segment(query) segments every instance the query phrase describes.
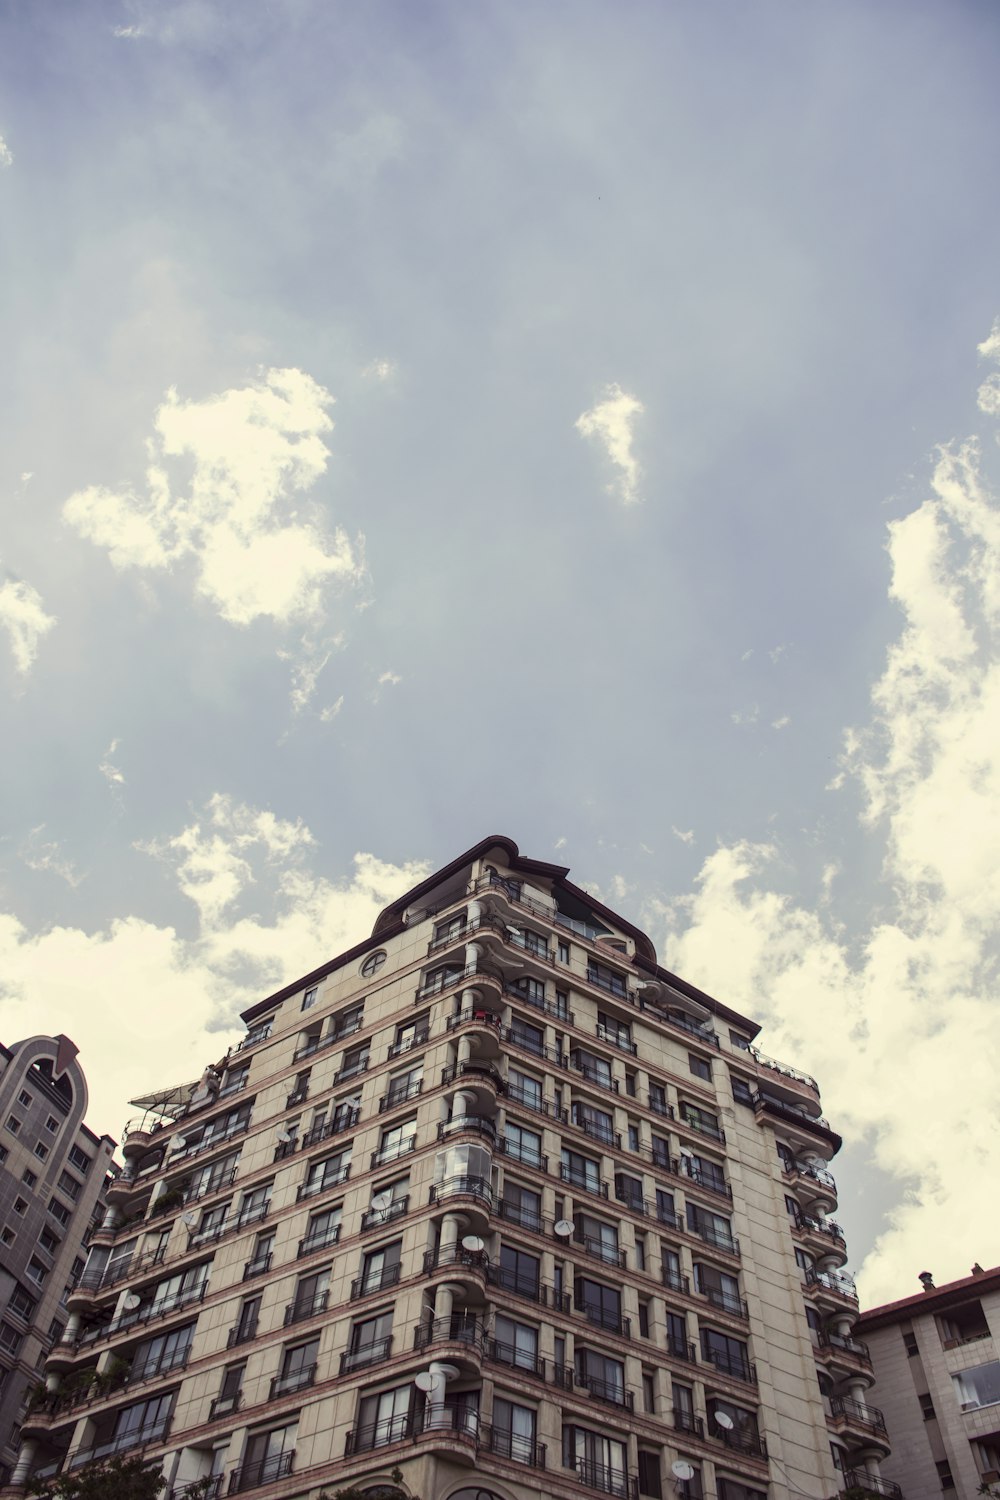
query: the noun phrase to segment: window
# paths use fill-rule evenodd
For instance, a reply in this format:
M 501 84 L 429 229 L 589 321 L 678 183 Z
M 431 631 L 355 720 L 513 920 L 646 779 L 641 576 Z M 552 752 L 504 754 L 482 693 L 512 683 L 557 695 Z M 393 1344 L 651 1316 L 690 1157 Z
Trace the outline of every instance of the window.
M 535 1463 L 536 1451 L 536 1413 L 533 1409 L 504 1397 L 495 1396 L 493 1411 L 493 1452 L 514 1461 L 530 1464 Z
M 504 1194 L 500 1207 L 503 1217 L 527 1229 L 541 1232 L 543 1227 L 541 1209 L 541 1194 L 505 1177 Z
M 5 1322 L 0 1321 L 0 1349 L 9 1355 L 16 1356 L 23 1340 L 23 1335 Z
M 581 1048 L 574 1048 L 570 1055 L 573 1066 L 587 1079 L 601 1087 L 617 1091 L 617 1084 L 614 1079 L 610 1062 L 606 1059 Z
M 617 1200 L 627 1205 L 634 1211 L 641 1213 L 645 1213 L 645 1207 L 643 1195 L 643 1183 L 640 1178 L 618 1171 L 615 1175 L 615 1195 Z
M 958 1400 L 963 1410 L 967 1410 L 1000 1402 L 1000 1362 L 993 1362 L 979 1366 L 970 1368 L 952 1376 Z
M 364 1256 L 362 1264 L 362 1273 L 357 1284 L 357 1295 L 362 1296 L 382 1290 L 397 1283 L 400 1277 L 401 1261 L 401 1239 L 371 1251 Z
M 632 1038 L 630 1026 L 625 1022 L 599 1009 L 597 1023 L 597 1035 L 604 1040 L 629 1053 L 635 1053 L 635 1048 Z
M 682 1099 L 679 1106 L 681 1120 L 692 1129 L 718 1140 L 724 1140 L 724 1134 L 720 1128 L 717 1116 L 711 1112 Z
M 640 1149 L 640 1140 L 639 1127 L 629 1122 L 627 1129 L 627 1139 L 629 1151 L 637 1153 Z
M 729 1039 L 731 1044 L 735 1049 L 743 1051 L 749 1051 L 750 1045 L 749 1040 L 734 1030 L 730 1029 L 729 1034 Z
M 351 1149 L 347 1149 L 311 1164 L 305 1181 L 299 1189 L 299 1199 L 306 1198 L 336 1186 L 347 1180 L 350 1170 Z
M 266 1217 L 270 1207 L 270 1198 L 273 1182 L 267 1182 L 244 1192 L 239 1210 L 239 1217 L 238 1221 L 241 1226 L 256 1222 Z
M 85 1176 L 92 1164 L 92 1159 L 83 1150 L 74 1144 L 68 1154 L 68 1160 L 71 1165 L 82 1174 Z
M 640 1495 L 653 1497 L 653 1500 L 662 1500 L 662 1492 L 660 1476 L 660 1457 L 658 1452 L 652 1452 L 648 1450 L 638 1449 L 638 1487 Z M 652 1410 L 651 1406 L 646 1410 Z
M 6 1122 L 5 1128 L 12 1134 L 16 1136 L 20 1131 L 22 1123 L 20 1119 L 12 1114 L 10 1114 Z
M 749 1106 L 753 1106 L 753 1091 L 748 1081 L 738 1075 L 730 1074 L 732 1094 L 735 1102 Z
M 62 1171 L 57 1185 L 60 1191 L 75 1202 L 82 1190 L 82 1186 L 68 1171 Z
M 40 1286 L 43 1284 L 47 1273 L 47 1268 L 33 1256 L 29 1261 L 26 1271 L 26 1276 Z
M 687 1202 L 686 1217 L 688 1229 L 701 1238 L 704 1242 L 724 1251 L 734 1254 L 738 1254 L 738 1245 L 733 1236 L 730 1219 Z
M 737 1278 L 712 1265 L 696 1261 L 694 1267 L 697 1290 L 713 1304 L 737 1316 L 744 1316 L 744 1311 L 739 1282 Z
M 146 1379 L 186 1365 L 193 1339 L 195 1326 L 191 1323 L 168 1334 L 159 1335 L 145 1342 L 136 1350 L 132 1360 L 131 1375 L 134 1380 Z
M 955 1482 L 951 1471 L 949 1462 L 946 1460 L 936 1461 L 936 1471 L 941 1483 L 941 1490 L 951 1490 L 955 1488 Z
M 673 1112 L 669 1104 L 665 1088 L 662 1084 L 650 1081 L 648 1100 L 650 1109 L 655 1112 L 665 1117 L 670 1118 Z
M 717 1489 L 719 1500 L 768 1500 L 766 1492 L 749 1486 L 738 1480 L 717 1476 Z
M 560 1176 L 563 1181 L 584 1191 L 595 1193 L 601 1193 L 600 1162 L 564 1147 L 561 1154 Z
M 55 1133 L 58 1129 L 59 1121 L 54 1117 L 50 1115 L 46 1118 L 45 1127 L 50 1133 Z
M 540 1080 L 512 1066 L 508 1074 L 508 1098 L 536 1111 L 541 1109 L 543 1100 L 543 1087 Z
M 212 1418 L 237 1409 L 242 1398 L 242 1382 L 246 1367 L 246 1360 L 225 1367 L 219 1393 L 213 1402 L 210 1414 Z
M 410 1410 L 413 1387 L 410 1382 L 402 1386 L 362 1398 L 359 1404 L 354 1446 L 356 1451 L 364 1451 L 398 1441 L 408 1435 L 410 1428 Z
M 538 1330 L 518 1322 L 505 1315 L 497 1314 L 494 1323 L 495 1341 L 493 1347 L 493 1356 L 502 1363 L 534 1372 L 538 1370 Z
M 381 1134 L 379 1147 L 374 1160 L 379 1164 L 393 1161 L 413 1151 L 416 1144 L 416 1118 L 412 1117 L 384 1129 Z
M 541 1168 L 543 1159 L 541 1150 L 542 1139 L 539 1133 L 509 1121 L 505 1126 L 504 1154 L 531 1167 Z
M 16 1239 L 16 1233 L 7 1226 L 4 1226 L 0 1233 L 0 1242 L 6 1246 L 12 1245 Z
M 275 1238 L 275 1231 L 271 1230 L 257 1234 L 251 1258 L 246 1264 L 244 1270 L 244 1279 L 267 1271 L 271 1263 Z
M 457 939 L 464 933 L 467 922 L 467 913 L 463 911 L 442 921 L 435 925 L 431 948 L 441 947 Z
M 38 1179 L 36 1174 L 29 1169 L 25 1169 L 21 1178 L 22 1183 L 30 1190 L 36 1185 Z
M 400 1055 L 408 1051 L 415 1046 L 420 1045 L 427 1040 L 429 1033 L 429 1015 L 425 1013 L 415 1018 L 397 1025 L 395 1032 L 395 1039 L 389 1050 L 389 1057 Z
M 572 1119 L 574 1124 L 592 1138 L 609 1145 L 620 1144 L 613 1127 L 613 1118 L 612 1114 L 584 1101 L 574 1101 L 572 1108 Z
M 520 1295 L 537 1301 L 540 1296 L 540 1261 L 538 1257 L 509 1244 L 503 1244 L 501 1248 L 497 1279 L 499 1285 Z
M 918 1399 L 924 1421 L 936 1420 L 936 1414 L 931 1394 L 926 1392 L 918 1395 Z
M 721 1372 L 730 1374 L 741 1380 L 749 1380 L 751 1373 L 751 1367 L 748 1356 L 747 1345 L 743 1342 L 710 1328 L 701 1328 L 702 1359 L 714 1365 Z
M 245 1090 L 248 1082 L 250 1070 L 249 1063 L 239 1067 L 227 1069 L 223 1083 L 219 1091 L 219 1098 Z
M 318 986 L 312 986 L 305 991 L 300 1010 L 305 1011 L 313 1007 L 316 1003 L 319 991 Z
M 627 1322 L 622 1320 L 620 1291 L 587 1277 L 576 1277 L 574 1303 L 578 1310 L 583 1311 L 589 1322 L 612 1332 L 628 1332 Z
M 40 1161 L 45 1161 L 49 1153 L 49 1147 L 43 1142 L 39 1140 L 35 1145 L 34 1150 L 34 1154 Z
M 570 951 L 570 944 L 561 939 L 558 942 L 558 962 L 569 965 L 571 956 Z
M 50 1322 L 47 1335 L 50 1343 L 54 1344 L 59 1342 L 62 1338 L 66 1325 L 57 1318 L 52 1318 Z
M 591 1349 L 577 1347 L 575 1359 L 575 1382 L 596 1397 L 618 1405 L 625 1405 L 626 1400 L 624 1363 L 618 1360 Z
M 239 1045 L 241 1049 L 254 1045 L 270 1037 L 273 1026 L 274 1016 L 272 1015 L 259 1021 L 249 1028 L 246 1036 Z
M 325 1310 L 328 1300 L 330 1276 L 330 1268 L 325 1269 L 300 1278 L 295 1290 L 294 1302 L 285 1309 L 285 1324 L 315 1315 Z
M 332 1019 L 331 1028 L 331 1035 L 341 1038 L 352 1034 L 363 1028 L 364 1023 L 364 1003 L 362 1002 L 345 1009 Z
M 420 995 L 432 995 L 440 992 L 463 977 L 464 969 L 461 964 L 451 963 L 445 963 L 430 970 L 424 975 L 420 991 Z
M 30 1108 L 33 1102 L 33 1097 L 27 1091 L 22 1089 L 18 1095 L 18 1103 L 25 1108 Z
M 642 1376 L 643 1409 L 648 1413 L 655 1413 L 656 1409 L 655 1392 L 655 1384 L 653 1375 L 647 1371 L 643 1371 Z
M 582 1427 L 568 1426 L 563 1428 L 563 1466 L 575 1470 L 581 1481 L 587 1486 L 624 1499 L 628 1494 L 629 1486 L 626 1462 L 626 1444 Z
M 710 1082 L 712 1077 L 711 1064 L 706 1060 L 694 1054 L 688 1053 L 689 1069 L 692 1074 L 700 1079 Z
M 341 1066 L 335 1077 L 335 1082 L 341 1082 L 366 1071 L 369 1065 L 370 1049 L 370 1043 L 365 1043 L 356 1047 L 345 1050 L 343 1054 Z
M 658 1221 L 672 1227 L 677 1227 L 679 1222 L 675 1206 L 675 1200 L 672 1192 L 656 1187 L 656 1210 Z
M 607 992 L 624 998 L 627 994 L 626 983 L 624 977 L 611 969 L 591 960 L 588 961 L 587 978 L 590 983 L 599 987 Z
M 727 1400 L 711 1396 L 707 1400 L 708 1431 L 715 1439 L 726 1443 L 729 1447 L 741 1451 L 760 1454 L 762 1445 L 760 1438 L 757 1413 L 734 1404 Z
M 315 1376 L 316 1365 L 320 1339 L 316 1337 L 306 1342 L 290 1347 L 284 1351 L 280 1373 L 272 1387 L 272 1397 L 299 1390 L 311 1385 Z
M 60 1242 L 59 1238 L 49 1229 L 46 1227 L 41 1230 L 39 1237 L 39 1243 L 42 1249 L 53 1256 L 59 1248 Z
M 341 1204 L 310 1216 L 305 1237 L 299 1243 L 299 1254 L 303 1255 L 334 1244 L 339 1240 L 342 1212 Z
M 261 1294 L 250 1298 L 245 1298 L 241 1304 L 236 1325 L 230 1334 L 229 1342 L 231 1346 L 247 1341 L 255 1337 L 262 1299 Z
M 15 1198 L 13 1206 L 15 1212 L 22 1216 L 26 1213 L 27 1207 L 27 1201 L 19 1196 Z
M 388 1358 L 391 1352 L 393 1313 L 390 1309 L 356 1322 L 352 1327 L 347 1351 L 342 1360 L 342 1372 L 362 1368 Z
M 387 956 L 386 950 L 379 949 L 368 955 L 361 964 L 360 971 L 363 977 L 369 978 L 376 974 L 385 963 Z
M 240 1476 L 238 1487 L 241 1490 L 262 1485 L 290 1473 L 293 1461 L 296 1429 L 295 1424 L 249 1435 L 241 1468 L 238 1472 Z
M 587 1253 L 615 1265 L 619 1265 L 623 1259 L 619 1250 L 617 1226 L 598 1219 L 592 1215 L 579 1211 L 574 1217 L 575 1228 L 574 1239 L 585 1246 Z
M 17 1286 L 9 1299 L 8 1308 L 13 1314 L 24 1321 L 30 1321 L 35 1311 L 36 1303 L 27 1293 L 24 1289 Z
M 650 1315 L 648 1302 L 640 1299 L 638 1303 L 638 1326 L 640 1336 L 647 1339 L 650 1337 Z
M 542 1028 L 533 1025 L 515 1016 L 511 1021 L 508 1031 L 509 1040 L 514 1044 L 540 1057 L 544 1055 L 544 1032 Z
M 915 1336 L 912 1332 L 904 1331 L 902 1334 L 904 1345 L 908 1357 L 912 1358 L 919 1354 L 919 1347 Z
M 724 1170 L 720 1164 L 709 1158 L 681 1149 L 681 1167 L 684 1174 L 697 1184 L 721 1196 L 729 1196 Z

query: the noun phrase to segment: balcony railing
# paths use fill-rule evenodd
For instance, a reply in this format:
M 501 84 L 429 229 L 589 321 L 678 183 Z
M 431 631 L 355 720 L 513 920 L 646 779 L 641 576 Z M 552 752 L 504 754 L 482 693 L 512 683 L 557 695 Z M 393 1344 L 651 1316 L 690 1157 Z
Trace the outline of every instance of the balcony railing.
M 495 1206 L 495 1211 L 499 1217 L 533 1233 L 545 1234 L 553 1229 L 553 1221 L 542 1216 L 540 1209 L 505 1200 L 499 1200 Z
M 484 1025 L 498 1032 L 502 1029 L 501 1017 L 495 1013 L 481 1009 L 466 1009 L 448 1018 L 446 1022 L 446 1032 L 451 1032 L 467 1024 L 477 1024 Z
M 661 1266 L 661 1277 L 663 1284 L 672 1290 L 686 1295 L 690 1295 L 690 1282 L 687 1276 L 666 1266 Z
M 590 1138 L 619 1150 L 621 1149 L 621 1135 L 610 1126 L 601 1122 L 583 1117 L 572 1119 L 572 1125 Z
M 488 1360 L 508 1367 L 522 1373 L 550 1383 L 551 1365 L 535 1352 L 493 1339 L 486 1339 L 484 1353 Z
M 331 1119 L 316 1124 L 303 1134 L 301 1142 L 302 1149 L 306 1149 L 356 1126 L 360 1118 L 360 1106 L 353 1106 L 347 1110 L 337 1110 Z
M 304 1237 L 298 1243 L 297 1258 L 302 1258 L 317 1251 L 328 1248 L 338 1243 L 341 1232 L 341 1224 L 336 1224 L 328 1227 L 319 1234 Z
M 380 1166 L 394 1162 L 405 1156 L 413 1153 L 416 1149 L 417 1139 L 415 1134 L 396 1139 L 383 1144 L 380 1148 L 372 1152 L 370 1158 L 370 1169 L 373 1170 Z
M 765 1441 L 756 1430 L 754 1426 L 748 1425 L 725 1428 L 715 1420 L 711 1412 L 708 1421 L 707 1435 L 712 1441 L 722 1443 L 730 1450 L 751 1456 L 763 1458 L 767 1458 L 767 1449 Z
M 702 1360 L 713 1365 L 718 1372 L 736 1380 L 749 1384 L 757 1385 L 756 1366 L 747 1360 L 727 1354 L 721 1350 L 703 1346 L 701 1353 Z
M 627 1338 L 631 1336 L 631 1320 L 614 1309 L 578 1298 L 575 1304 L 577 1310 L 583 1313 L 589 1323 L 604 1330 Z
M 628 996 L 627 984 L 624 977 L 608 973 L 604 973 L 589 964 L 586 975 L 588 983 L 620 999 L 627 1000 Z
M 313 1386 L 317 1367 L 314 1363 L 284 1375 L 275 1377 L 270 1381 L 269 1399 L 273 1401 L 280 1397 Z
M 806 1270 L 806 1285 L 817 1286 L 857 1304 L 858 1296 L 854 1279 L 850 1274 L 835 1270 L 827 1271 L 817 1271 L 811 1267 Z
M 383 1208 L 369 1208 L 362 1215 L 360 1226 L 360 1232 L 364 1234 L 375 1230 L 405 1215 L 408 1210 L 410 1198 L 409 1193 L 395 1199 Z
M 573 1238 L 574 1243 L 582 1245 L 585 1253 L 591 1257 L 624 1270 L 626 1264 L 626 1252 L 615 1245 L 608 1244 L 598 1238 L 589 1236 L 579 1231 L 574 1233 Z
M 626 1390 L 622 1381 L 611 1381 L 577 1370 L 574 1376 L 576 1385 L 586 1390 L 596 1400 L 630 1411 L 634 1411 L 634 1397 L 631 1391 Z
M 358 1369 L 366 1368 L 390 1358 L 393 1344 L 393 1336 L 389 1335 L 348 1350 L 340 1356 L 339 1371 L 342 1375 Z
M 700 1168 L 693 1166 L 689 1158 L 681 1156 L 679 1163 L 675 1163 L 674 1171 L 679 1167 L 679 1174 L 703 1190 L 728 1199 L 732 1199 L 732 1189 L 726 1182 L 721 1173 L 717 1174 L 709 1173 Z
M 419 1324 L 413 1330 L 413 1346 L 415 1350 L 422 1350 L 434 1344 L 447 1343 L 462 1344 L 481 1352 L 485 1341 L 485 1330 L 481 1321 L 473 1316 L 454 1314 Z
M 845 1489 L 859 1494 L 889 1497 L 889 1500 L 903 1500 L 903 1491 L 897 1483 L 877 1475 L 873 1475 L 861 1470 L 850 1470 L 844 1472 L 843 1479 Z
M 553 1101 L 543 1100 L 540 1096 L 525 1091 L 515 1084 L 508 1084 L 506 1094 L 508 1105 L 514 1104 L 526 1110 L 559 1120 L 563 1123 L 568 1123 L 568 1112 L 563 1109 L 557 1109 Z
M 502 1138 L 498 1143 L 498 1148 L 501 1154 L 524 1165 L 548 1174 L 549 1166 L 548 1157 L 540 1152 L 536 1146 L 514 1139 Z
M 726 1139 L 724 1130 L 714 1121 L 705 1117 L 687 1112 L 682 1103 L 679 1119 L 679 1123 L 717 1142 L 724 1143 Z
M 351 1282 L 349 1298 L 352 1302 L 382 1291 L 398 1284 L 401 1276 L 401 1266 L 398 1262 L 367 1273 Z
M 182 1310 L 195 1303 L 204 1300 L 208 1285 L 207 1280 L 198 1285 L 179 1291 L 170 1297 L 152 1301 L 133 1310 L 125 1312 L 111 1322 L 83 1332 L 78 1341 L 80 1345 L 96 1342 L 110 1336 Z
M 379 1099 L 378 1113 L 384 1113 L 411 1099 L 418 1097 L 422 1093 L 423 1079 L 411 1080 L 403 1085 L 392 1088 Z
M 482 1177 L 474 1176 L 456 1175 L 431 1186 L 429 1194 L 429 1202 L 438 1203 L 446 1201 L 454 1197 L 473 1197 L 489 1207 L 493 1205 L 493 1194 L 490 1182 Z
M 675 1430 L 683 1432 L 699 1438 L 704 1438 L 704 1420 L 692 1412 L 674 1408 L 671 1415 L 672 1424 Z
M 234 1413 L 239 1407 L 242 1401 L 242 1391 L 238 1391 L 230 1395 L 220 1395 L 212 1400 L 209 1410 L 209 1420 L 213 1421 L 222 1416 L 228 1416 Z
M 387 1054 L 387 1060 L 403 1055 L 419 1046 L 424 1045 L 429 1039 L 430 1027 L 419 1030 L 408 1036 L 401 1038 L 390 1045 Z
M 471 1251 L 464 1248 L 460 1242 L 449 1246 L 440 1246 L 435 1249 L 426 1251 L 423 1257 L 423 1270 L 426 1275 L 441 1268 L 459 1266 L 485 1274 L 488 1258 L 483 1250 Z
M 858 1402 L 848 1398 L 837 1396 L 829 1397 L 831 1413 L 834 1417 L 842 1417 L 853 1424 L 859 1424 L 883 1434 L 887 1431 L 883 1412 L 880 1408 Z
M 621 1091 L 618 1081 L 612 1077 L 608 1071 L 574 1050 L 558 1059 L 562 1067 L 576 1071 L 591 1084 L 616 1094 Z
M 571 1011 L 564 1000 L 550 1001 L 545 998 L 544 986 L 540 985 L 538 990 L 519 987 L 516 981 L 507 980 L 504 985 L 505 994 L 516 1003 L 528 1006 L 541 1013 L 570 1025 L 575 1025 L 575 1014 Z
M 477 1442 L 480 1430 L 479 1411 L 462 1407 L 435 1406 L 429 1408 L 420 1416 L 413 1410 L 354 1429 L 348 1433 L 345 1448 L 346 1457 L 427 1434 L 450 1434 Z
M 675 1119 L 675 1112 L 672 1106 L 663 1098 L 650 1092 L 647 1099 L 647 1107 L 653 1112 L 664 1118 Z
M 267 1272 L 270 1268 L 272 1261 L 272 1253 L 269 1251 L 263 1256 L 251 1260 L 245 1263 L 242 1280 L 246 1281 Z
M 698 1295 L 705 1297 L 711 1305 L 735 1317 L 746 1321 L 749 1317 L 748 1303 L 739 1297 L 715 1287 L 701 1287 L 696 1287 Z
M 484 1117 L 466 1114 L 452 1117 L 446 1121 L 439 1122 L 437 1129 L 437 1139 L 441 1140 L 462 1132 L 474 1133 L 485 1137 L 492 1143 L 496 1138 L 496 1125 L 492 1120 Z
M 298 1201 L 302 1201 L 342 1185 L 349 1179 L 352 1165 L 348 1163 L 331 1172 L 325 1172 L 315 1178 L 310 1178 L 298 1187 L 296 1197 Z
M 595 1033 L 598 1039 L 605 1042 L 630 1055 L 637 1056 L 638 1050 L 637 1045 L 626 1032 L 618 1031 L 598 1022 L 595 1029 Z
M 560 1179 L 575 1190 L 606 1198 L 610 1195 L 608 1183 L 588 1173 L 582 1173 L 565 1163 L 560 1163 Z
M 485 1426 L 481 1429 L 480 1438 L 482 1446 L 495 1455 L 505 1459 L 539 1469 L 546 1469 L 546 1445 L 506 1429 L 493 1426 Z
M 91 1462 L 135 1448 L 163 1442 L 168 1438 L 171 1418 L 167 1417 L 145 1427 L 139 1428 L 88 1448 L 79 1450 L 68 1458 L 68 1469 L 73 1470 Z
M 777 1074 L 803 1084 L 818 1095 L 819 1091 L 818 1085 L 812 1076 L 784 1064 L 762 1054 L 755 1046 L 751 1045 L 748 1050 L 755 1059 L 758 1065 Z
M 337 1085 L 363 1075 L 369 1069 L 370 1057 L 365 1057 L 357 1061 L 344 1065 L 333 1075 L 333 1083 Z
M 603 1465 L 584 1458 L 570 1459 L 567 1468 L 574 1469 L 581 1484 L 589 1488 L 616 1497 L 616 1500 L 638 1500 L 638 1480 L 625 1471 Z
M 827 1347 L 850 1355 L 865 1365 L 869 1369 L 873 1368 L 869 1348 L 865 1342 L 831 1332 L 820 1330 L 817 1336 L 819 1347 Z
M 551 1306 L 563 1311 L 569 1311 L 569 1293 L 557 1292 L 553 1286 L 500 1265 L 490 1264 L 487 1268 L 486 1278 L 488 1283 L 504 1291 L 539 1305 Z
M 231 1474 L 228 1489 L 228 1495 L 238 1494 L 250 1489 L 262 1486 L 284 1477 L 292 1472 L 295 1453 L 294 1449 L 240 1467 Z
M 706 1243 L 729 1254 L 739 1257 L 741 1254 L 739 1242 L 731 1233 L 695 1217 L 689 1204 L 687 1216 L 687 1229 Z
M 285 1307 L 284 1320 L 285 1326 L 311 1317 L 326 1310 L 328 1303 L 329 1293 L 326 1289 L 315 1293 L 308 1297 L 297 1300 Z
M 493 1087 L 499 1094 L 506 1093 L 506 1086 L 502 1076 L 492 1064 L 467 1060 L 445 1067 L 441 1072 L 441 1086 L 450 1085 L 460 1078 L 467 1078 L 475 1084 L 485 1083 Z
M 217 1475 L 188 1483 L 182 1483 L 170 1489 L 167 1493 L 166 1500 L 217 1500 L 222 1493 L 224 1477 L 221 1473 Z

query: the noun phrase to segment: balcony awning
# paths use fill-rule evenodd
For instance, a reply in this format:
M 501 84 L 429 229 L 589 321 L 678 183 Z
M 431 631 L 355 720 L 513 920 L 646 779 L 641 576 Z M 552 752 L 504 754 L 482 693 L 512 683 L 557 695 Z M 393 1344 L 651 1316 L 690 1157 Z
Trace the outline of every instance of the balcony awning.
M 191 1097 L 200 1080 L 195 1080 L 188 1083 L 160 1089 L 132 1099 L 128 1102 L 134 1107 L 154 1112 L 172 1119 L 177 1118 L 186 1111 L 190 1103 Z

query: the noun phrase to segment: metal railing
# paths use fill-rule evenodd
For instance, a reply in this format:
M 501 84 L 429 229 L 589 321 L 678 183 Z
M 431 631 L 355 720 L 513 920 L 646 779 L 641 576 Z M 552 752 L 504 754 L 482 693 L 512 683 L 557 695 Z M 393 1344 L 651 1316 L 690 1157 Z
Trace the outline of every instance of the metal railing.
M 834 1417 L 842 1417 L 849 1422 L 862 1425 L 884 1434 L 886 1430 L 884 1415 L 880 1408 L 862 1403 L 846 1397 L 834 1396 L 829 1398 L 831 1412 Z
M 490 1183 L 487 1179 L 477 1176 L 457 1175 L 431 1186 L 429 1193 L 429 1203 L 440 1203 L 455 1197 L 472 1197 L 491 1208 L 493 1203 L 493 1191 Z
M 417 1097 L 422 1093 L 423 1085 L 423 1079 L 411 1080 L 405 1085 L 390 1089 L 380 1099 L 378 1105 L 378 1112 L 382 1114 L 409 1100 Z
M 748 1360 L 727 1354 L 720 1350 L 702 1345 L 701 1357 L 704 1362 L 713 1365 L 717 1372 L 744 1383 L 757 1385 L 756 1366 Z
M 884 1496 L 892 1500 L 903 1500 L 903 1491 L 897 1483 L 877 1475 L 870 1474 L 863 1470 L 849 1470 L 844 1472 L 843 1479 L 845 1488 L 865 1495 Z
M 397 1262 L 383 1267 L 377 1272 L 370 1272 L 351 1281 L 349 1300 L 355 1301 L 397 1285 L 401 1277 L 401 1264 Z
M 297 1299 L 293 1303 L 286 1306 L 284 1314 L 284 1326 L 306 1319 L 326 1310 L 329 1298 L 329 1290 L 323 1290 L 315 1293 L 306 1298 Z
M 599 1464 L 588 1459 L 578 1457 L 572 1460 L 565 1466 L 575 1471 L 580 1482 L 586 1487 L 614 1496 L 618 1500 L 638 1500 L 638 1481 L 626 1471 Z
M 500 1154 L 529 1167 L 547 1174 L 549 1170 L 549 1158 L 533 1146 L 504 1137 L 499 1140 L 497 1144 Z
M 312 1386 L 315 1380 L 317 1365 L 313 1363 L 288 1374 L 274 1377 L 270 1382 L 269 1395 L 269 1400 L 274 1400 L 281 1396 L 293 1393 Z
M 365 1234 L 381 1227 L 405 1215 L 409 1208 L 410 1194 L 406 1194 L 394 1200 L 383 1208 L 369 1208 L 362 1215 L 360 1226 L 360 1233 Z
M 586 1391 L 595 1399 L 610 1405 L 620 1407 L 631 1412 L 634 1408 L 634 1397 L 632 1392 L 625 1389 L 623 1381 L 609 1381 L 601 1377 L 596 1377 L 578 1369 L 574 1373 L 575 1384 Z
M 298 1243 L 297 1254 L 296 1258 L 302 1258 L 317 1251 L 328 1248 L 338 1243 L 341 1232 L 341 1225 L 338 1223 L 327 1228 L 320 1234 L 312 1236 L 308 1235 L 302 1238 Z
M 370 1154 L 370 1169 L 373 1170 L 380 1166 L 390 1164 L 414 1152 L 417 1145 L 417 1138 L 415 1133 L 385 1144 Z
M 295 1453 L 295 1449 L 255 1462 L 243 1465 L 231 1473 L 227 1494 L 232 1495 L 261 1486 L 284 1477 L 292 1472 Z
M 497 1456 L 538 1469 L 546 1469 L 546 1445 L 506 1429 L 493 1426 L 483 1426 L 480 1436 L 481 1444 L 490 1452 Z
M 421 1350 L 438 1343 L 453 1343 L 462 1344 L 480 1353 L 485 1343 L 485 1328 L 481 1320 L 473 1316 L 453 1313 L 449 1316 L 418 1324 L 413 1328 L 413 1349 Z
M 344 1374 L 382 1362 L 390 1357 L 393 1344 L 393 1336 L 389 1335 L 345 1351 L 340 1357 L 339 1373 Z

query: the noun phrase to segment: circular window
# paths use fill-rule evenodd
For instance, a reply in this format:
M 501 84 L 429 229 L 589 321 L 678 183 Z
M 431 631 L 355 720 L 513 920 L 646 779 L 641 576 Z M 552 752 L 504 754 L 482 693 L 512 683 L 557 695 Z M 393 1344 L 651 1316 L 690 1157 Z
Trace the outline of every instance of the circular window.
M 386 961 L 387 955 L 386 950 L 377 950 L 366 957 L 361 966 L 361 974 L 365 977 L 370 977 L 377 973 Z

